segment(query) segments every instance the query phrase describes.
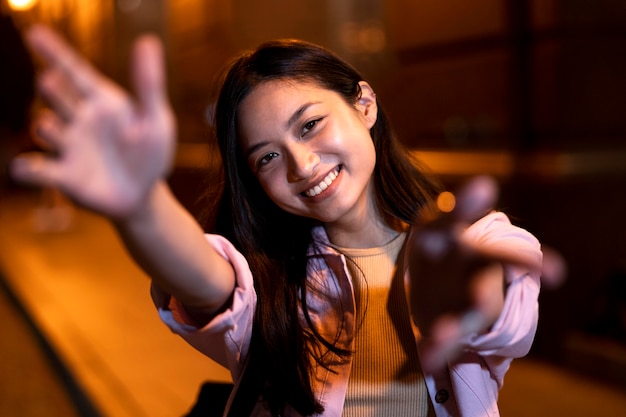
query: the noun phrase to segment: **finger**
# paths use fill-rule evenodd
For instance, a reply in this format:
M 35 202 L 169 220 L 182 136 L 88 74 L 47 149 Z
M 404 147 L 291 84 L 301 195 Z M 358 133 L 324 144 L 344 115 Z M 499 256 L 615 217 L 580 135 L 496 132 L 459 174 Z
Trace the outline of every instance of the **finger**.
M 60 152 L 64 147 L 65 143 L 63 133 L 63 123 L 54 112 L 43 110 L 34 123 L 34 134 L 33 136 L 37 144 L 47 151 Z
M 472 337 L 482 331 L 487 327 L 485 317 L 479 312 L 475 310 L 470 310 L 461 315 L 445 315 L 439 318 L 434 322 L 430 335 L 420 340 L 420 357 L 423 371 L 427 373 L 435 373 L 446 368 L 448 363 L 456 361 L 463 350 L 462 347 L 467 341 L 468 337 Z
M 480 176 L 472 178 L 455 192 L 445 191 L 439 194 L 434 203 L 426 206 L 420 212 L 417 224 L 423 226 L 436 225 L 442 227 L 457 223 L 464 226 L 473 223 L 490 212 L 494 208 L 498 198 L 498 188 L 497 184 L 493 178 L 486 176 Z
M 167 98 L 164 61 L 162 44 L 156 36 L 150 35 L 145 35 L 136 41 L 133 48 L 131 72 L 136 95 L 141 109 L 149 114 L 153 114 L 161 110 L 168 103 Z
M 568 267 L 567 263 L 563 257 L 559 252 L 552 248 L 544 245 L 542 248 L 543 256 L 541 280 L 542 284 L 551 289 L 559 288 L 566 281 Z
M 97 71 L 86 61 L 60 36 L 54 31 L 43 25 L 36 24 L 31 27 L 26 34 L 26 39 L 32 50 L 42 57 L 48 65 L 58 68 L 78 92 L 85 95 L 89 95 L 99 78 Z
M 494 208 L 498 198 L 498 186 L 495 180 L 488 176 L 480 176 L 473 178 L 462 187 L 456 194 L 456 202 L 452 214 L 457 221 L 472 223 L 476 221 L 485 215 Z
M 10 173 L 11 177 L 20 182 L 41 186 L 60 186 L 62 181 L 61 166 L 55 159 L 47 157 L 42 153 L 36 152 L 28 152 L 20 155 L 12 160 L 10 167 Z
M 72 115 L 79 104 L 81 94 L 78 92 L 59 70 L 55 68 L 46 71 L 39 77 L 38 82 L 39 90 L 48 106 L 64 120 L 68 121 L 72 119 Z
M 420 356 L 422 369 L 425 373 L 430 374 L 435 373 L 446 368 L 449 361 L 454 359 L 460 351 L 461 331 L 461 321 L 458 317 L 452 316 L 443 316 L 434 323 L 431 335 L 427 338 L 420 339 Z
M 493 263 L 483 268 L 475 273 L 470 282 L 470 293 L 473 306 L 473 311 L 480 316 L 475 318 L 476 320 L 480 319 L 481 323 L 466 323 L 466 325 L 477 325 L 484 326 L 484 328 L 474 329 L 470 328 L 464 329 L 469 332 L 481 330 L 485 330 L 494 323 L 501 314 L 504 306 L 504 276 L 502 263 Z

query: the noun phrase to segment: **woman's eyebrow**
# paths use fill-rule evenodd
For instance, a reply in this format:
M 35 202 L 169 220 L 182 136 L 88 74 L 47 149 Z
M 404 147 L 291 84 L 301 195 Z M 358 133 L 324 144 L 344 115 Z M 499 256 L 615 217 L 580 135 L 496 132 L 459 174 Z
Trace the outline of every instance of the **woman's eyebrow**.
M 319 101 L 311 101 L 313 102 L 308 102 L 299 107 L 291 116 L 288 120 L 285 125 L 285 130 L 289 130 L 297 121 L 306 110 L 310 107 L 317 104 L 322 103 Z M 244 150 L 244 154 L 246 158 L 249 158 L 254 152 L 270 143 L 269 141 L 257 143 Z
M 319 101 L 311 101 L 313 102 L 308 102 L 299 107 L 292 115 L 287 122 L 285 127 L 288 131 L 293 125 L 307 109 L 313 105 L 318 104 L 321 102 Z
M 245 154 L 246 160 L 248 158 L 255 152 L 259 149 L 260 149 L 269 144 L 269 142 L 261 142 L 256 144 L 255 144 L 248 148 L 244 151 L 244 156 Z

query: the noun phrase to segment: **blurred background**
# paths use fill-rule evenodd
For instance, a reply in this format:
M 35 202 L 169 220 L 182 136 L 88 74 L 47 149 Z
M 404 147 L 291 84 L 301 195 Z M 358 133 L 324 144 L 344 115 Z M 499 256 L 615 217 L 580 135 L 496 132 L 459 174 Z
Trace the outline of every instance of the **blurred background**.
M 179 150 L 170 183 L 181 200 L 194 214 L 202 211 L 199 197 L 209 176 L 209 126 L 215 82 L 225 64 L 239 52 L 272 38 L 295 37 L 325 45 L 358 67 L 374 87 L 381 102 L 393 120 L 398 135 L 450 188 L 475 174 L 492 174 L 501 184 L 500 210 L 564 256 L 569 268 L 565 282 L 545 282 L 540 301 L 540 324 L 529 361 L 512 370 L 503 392 L 503 415 L 626 415 L 626 2 L 622 0 L 313 0 L 37 0 L 1 0 L 1 11 L 19 31 L 36 21 L 49 24 L 61 32 L 104 73 L 127 87 L 129 49 L 135 37 L 147 31 L 159 34 L 166 46 L 170 96 L 179 121 Z M 17 319 L 15 327 L 7 326 L 1 340 L 0 415 L 24 415 L 43 398 L 52 397 L 46 407 L 68 394 L 70 406 L 85 415 L 180 415 L 190 405 L 202 380 L 228 380 L 228 376 L 166 332 L 152 313 L 145 280 L 127 258 L 109 227 L 99 218 L 76 209 L 55 191 L 20 188 L 4 177 L 0 191 L 0 272 L 7 300 L 3 303 Z M 26 125 L 0 131 L 4 157 L 30 146 Z M 30 72 L 15 59 L 1 59 L 3 85 L 14 86 Z M 19 103 L 3 86 L 3 115 Z M 47 371 L 59 393 L 42 382 Z M 589 399 L 592 409 L 574 402 Z M 550 407 L 550 399 L 562 402 Z M 2 36 L 5 50 L 9 38 Z

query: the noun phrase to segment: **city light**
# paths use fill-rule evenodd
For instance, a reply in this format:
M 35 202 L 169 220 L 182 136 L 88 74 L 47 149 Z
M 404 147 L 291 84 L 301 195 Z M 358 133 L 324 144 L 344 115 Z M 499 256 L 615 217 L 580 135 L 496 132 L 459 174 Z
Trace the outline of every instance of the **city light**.
M 20 11 L 27 10 L 31 8 L 36 4 L 38 0 L 8 0 L 8 3 L 10 7 L 14 10 Z

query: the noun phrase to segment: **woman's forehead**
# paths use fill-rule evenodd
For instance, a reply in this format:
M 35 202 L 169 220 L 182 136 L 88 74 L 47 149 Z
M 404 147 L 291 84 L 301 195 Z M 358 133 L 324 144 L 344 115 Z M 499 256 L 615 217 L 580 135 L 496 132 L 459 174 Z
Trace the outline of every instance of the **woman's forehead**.
M 275 138 L 281 137 L 294 126 L 301 117 L 308 114 L 313 109 L 318 109 L 320 105 L 330 104 L 340 99 L 336 92 L 320 87 L 314 83 L 291 80 L 275 80 L 265 82 L 256 86 L 244 100 L 240 103 L 237 116 L 238 139 L 245 149 L 259 142 L 270 141 Z
M 266 81 L 254 87 L 250 93 L 242 101 L 239 105 L 237 117 L 238 119 L 238 124 L 261 118 L 269 118 L 278 122 L 280 120 L 284 118 L 291 118 L 294 111 L 307 102 L 320 101 L 334 94 L 333 91 L 323 88 L 312 82 L 289 79 L 284 80 L 278 80 Z
M 288 90 L 309 89 L 313 90 L 318 89 L 324 89 L 316 81 L 306 78 L 280 78 L 263 81 L 252 88 L 250 92 L 243 101 L 245 101 L 249 96 L 254 94 L 256 91 L 261 90 L 265 92 L 270 92 L 280 90 Z

